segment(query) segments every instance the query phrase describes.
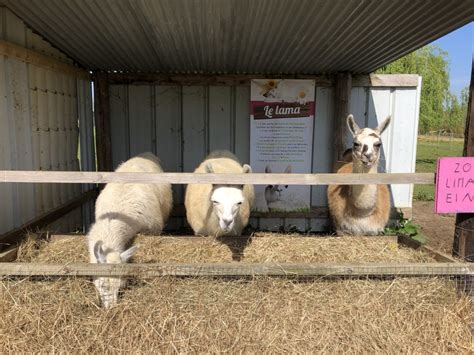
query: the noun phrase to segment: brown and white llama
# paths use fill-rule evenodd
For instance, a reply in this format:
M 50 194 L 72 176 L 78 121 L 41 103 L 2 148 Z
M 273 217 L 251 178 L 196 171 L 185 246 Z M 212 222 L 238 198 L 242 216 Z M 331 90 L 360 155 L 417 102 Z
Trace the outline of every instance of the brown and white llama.
M 327 194 L 330 216 L 334 227 L 338 235 L 376 235 L 382 233 L 389 219 L 390 205 L 390 198 L 388 186 L 384 185 L 366 184 L 368 185 L 329 185 Z M 389 125 L 391 118 L 387 117 L 376 129 L 366 128 L 360 129 L 351 114 L 347 119 L 347 123 L 353 138 L 352 161 L 342 166 L 336 173 L 353 173 L 376 174 L 381 151 L 381 135 Z

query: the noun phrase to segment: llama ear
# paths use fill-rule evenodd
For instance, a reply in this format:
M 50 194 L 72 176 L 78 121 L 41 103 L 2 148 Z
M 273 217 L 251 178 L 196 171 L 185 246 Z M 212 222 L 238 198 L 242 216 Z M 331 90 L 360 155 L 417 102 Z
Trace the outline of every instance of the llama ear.
M 129 262 L 128 261 L 135 253 L 138 247 L 137 246 L 133 246 L 131 247 L 120 254 L 120 257 L 123 263 Z
M 350 131 L 353 136 L 357 135 L 359 133 L 360 129 L 356 122 L 355 122 L 354 118 L 352 114 L 350 114 L 347 118 L 347 124 Z
M 209 163 L 208 162 L 205 166 L 205 169 L 206 173 L 214 173 L 214 171 L 211 164 Z
M 106 255 L 102 247 L 103 243 L 102 241 L 97 241 L 94 246 L 94 254 L 97 261 L 102 264 L 102 263 L 106 263 Z
M 267 165 L 265 168 L 265 173 L 271 173 L 272 172 L 269 166 Z
M 386 129 L 390 123 L 391 121 L 391 116 L 388 116 L 384 121 L 379 124 L 375 130 L 381 135 Z
M 292 166 L 290 165 L 288 165 L 285 170 L 285 173 L 289 173 L 288 174 L 292 172 Z
M 243 167 L 243 173 L 252 173 L 252 169 L 250 165 L 246 164 L 244 164 Z

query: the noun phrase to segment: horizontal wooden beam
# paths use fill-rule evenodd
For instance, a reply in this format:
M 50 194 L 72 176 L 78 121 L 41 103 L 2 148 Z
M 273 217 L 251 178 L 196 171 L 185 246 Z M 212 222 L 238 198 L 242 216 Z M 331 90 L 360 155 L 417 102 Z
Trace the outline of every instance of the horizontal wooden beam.
M 397 237 L 397 243 L 404 245 L 413 249 L 422 251 L 430 256 L 438 262 L 451 263 L 458 263 L 461 261 L 454 258 L 444 253 L 438 251 L 428 246 L 423 244 L 416 240 L 406 235 L 400 234 Z
M 56 264 L 21 263 L 0 263 L 0 276 L 29 276 L 70 277 L 86 276 L 109 277 L 130 277 L 153 278 L 163 276 L 173 276 L 188 277 L 192 276 L 215 277 L 275 276 L 288 277 L 329 277 L 333 276 L 344 277 L 417 276 L 452 275 L 474 275 L 474 265 L 467 263 L 416 263 L 394 264 L 383 263 L 345 264 L 258 264 L 236 263 L 183 263 L 169 264 L 165 263 L 147 264 L 98 264 L 76 263 L 62 265 Z
M 185 86 L 202 85 L 225 86 L 249 86 L 252 79 L 264 79 L 268 78 L 287 79 L 308 79 L 315 80 L 316 87 L 333 87 L 335 83 L 335 75 L 260 75 L 256 74 L 236 75 L 176 74 L 152 73 L 114 73 L 110 72 L 108 75 L 110 85 L 117 84 L 128 84 L 151 83 L 157 85 L 181 85 Z M 352 82 L 352 87 L 418 87 L 418 75 L 410 74 L 371 74 L 369 75 L 354 75 Z
M 35 51 L 4 40 L 0 40 L 0 55 L 15 59 L 34 65 L 49 69 L 55 72 L 60 72 L 68 75 L 87 80 L 90 80 L 90 75 L 88 71 L 60 61 L 54 58 Z
M 316 86 L 323 87 L 331 87 L 334 83 L 334 77 L 330 75 L 263 75 L 255 74 L 251 75 L 247 74 L 240 75 L 184 74 L 145 73 L 112 73 L 108 73 L 109 84 L 128 84 L 151 83 L 157 85 L 181 85 L 185 86 L 202 85 L 225 86 L 249 86 L 252 79 L 264 79 L 268 78 L 289 79 L 308 79 L 315 80 Z
M 0 251 L 4 250 L 10 246 L 18 243 L 22 241 L 28 231 L 34 231 L 39 228 L 41 228 L 52 223 L 68 213 L 81 206 L 86 202 L 96 198 L 98 194 L 98 190 L 91 190 L 72 200 L 67 203 L 52 210 L 44 213 L 38 216 L 21 226 L 1 235 L 0 236 Z
M 16 260 L 17 258 L 18 250 L 18 246 L 11 246 L 4 251 L 0 252 L 0 262 L 11 262 Z
M 274 184 L 297 185 L 326 185 L 330 184 L 353 185 L 376 184 L 434 184 L 434 173 L 392 173 L 370 174 L 266 174 L 262 173 L 248 174 L 218 174 L 196 173 L 148 173 L 106 172 L 83 172 L 61 171 L 34 171 L 2 170 L 0 174 L 0 182 L 21 183 L 112 183 L 160 183 L 183 184 L 197 183 L 210 184 L 248 184 L 261 185 Z
M 353 77 L 352 84 L 353 87 L 417 87 L 419 84 L 419 76 L 415 74 L 371 74 L 369 75 L 358 75 Z

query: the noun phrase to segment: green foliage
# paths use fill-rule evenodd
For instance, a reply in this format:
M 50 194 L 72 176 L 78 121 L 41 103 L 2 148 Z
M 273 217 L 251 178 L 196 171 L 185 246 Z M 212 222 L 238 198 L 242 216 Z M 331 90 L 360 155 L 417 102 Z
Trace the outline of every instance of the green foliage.
M 425 237 L 419 232 L 420 226 L 415 224 L 410 220 L 404 218 L 403 213 L 399 213 L 399 219 L 394 226 L 386 227 L 384 231 L 386 235 L 396 235 L 401 234 L 406 235 L 420 242 L 421 243 L 425 243 L 426 241 Z
M 417 145 L 416 168 L 416 172 L 435 172 L 438 157 L 457 156 L 462 156 L 463 148 L 463 140 L 459 139 L 454 139 L 450 141 L 426 141 L 425 137 L 419 137 Z M 434 185 L 426 185 L 416 184 L 414 187 L 414 200 L 430 201 L 434 201 Z
M 376 73 L 385 74 L 418 74 L 422 76 L 422 86 L 420 104 L 420 112 L 419 133 L 423 134 L 432 131 L 444 130 L 458 134 L 462 134 L 467 110 L 467 93 L 466 95 L 466 101 L 463 97 L 460 103 L 454 95 L 449 92 L 449 60 L 448 53 L 436 46 L 432 45 L 428 45 L 401 58 L 376 71 Z

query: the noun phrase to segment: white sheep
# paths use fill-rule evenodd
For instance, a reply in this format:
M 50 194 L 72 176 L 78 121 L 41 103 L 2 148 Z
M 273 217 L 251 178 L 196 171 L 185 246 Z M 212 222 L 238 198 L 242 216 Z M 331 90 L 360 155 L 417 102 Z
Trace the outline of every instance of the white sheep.
M 140 232 L 161 233 L 172 209 L 172 194 L 171 185 L 166 183 L 154 184 L 108 183 L 97 198 L 95 213 L 95 222 L 87 236 L 88 240 L 91 263 L 110 263 L 115 264 L 128 262 L 136 250 L 136 246 L 130 247 L 136 234 Z M 117 168 L 115 172 L 158 173 L 163 172 L 157 157 L 151 153 L 143 153 L 124 162 Z M 107 308 L 117 303 L 119 289 L 125 285 L 125 280 L 114 277 L 100 277 L 93 280 L 99 293 L 102 303 Z
M 229 236 L 240 235 L 243 229 L 248 223 L 250 212 L 254 199 L 254 190 L 253 185 L 223 185 L 201 184 L 189 184 L 186 191 L 185 202 L 188 223 L 190 224 L 196 235 Z M 251 167 L 246 164 L 242 166 L 235 155 L 227 151 L 214 151 L 195 169 L 194 173 L 251 173 Z

